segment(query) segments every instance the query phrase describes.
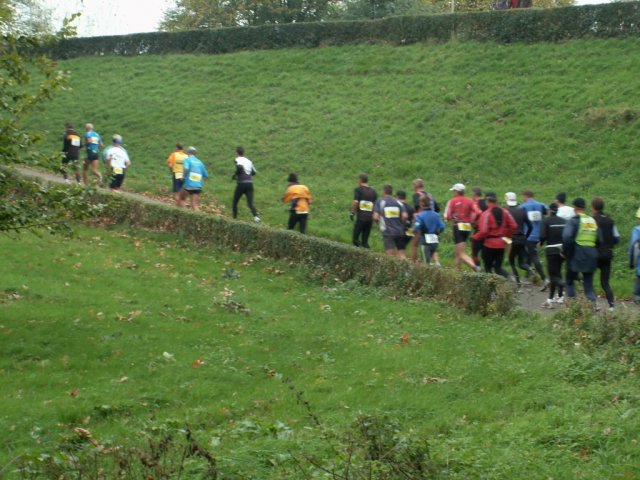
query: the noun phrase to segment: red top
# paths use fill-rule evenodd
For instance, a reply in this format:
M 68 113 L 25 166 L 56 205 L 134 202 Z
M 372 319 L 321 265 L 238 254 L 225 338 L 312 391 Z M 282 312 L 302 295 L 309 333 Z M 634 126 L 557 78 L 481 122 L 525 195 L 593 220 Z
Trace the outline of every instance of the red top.
M 456 196 L 449 201 L 445 210 L 445 218 L 448 222 L 453 219 L 456 223 L 473 223 L 481 212 L 476 203 L 470 198 L 463 196 Z
M 510 238 L 517 230 L 517 223 L 508 211 L 502 208 L 503 220 L 501 225 L 499 226 L 492 212 L 492 208 L 499 208 L 501 207 L 490 207 L 481 214 L 477 224 L 478 230 L 473 236 L 473 240 L 480 240 L 484 239 L 484 246 L 488 248 L 497 249 L 505 249 L 506 243 L 502 237 Z

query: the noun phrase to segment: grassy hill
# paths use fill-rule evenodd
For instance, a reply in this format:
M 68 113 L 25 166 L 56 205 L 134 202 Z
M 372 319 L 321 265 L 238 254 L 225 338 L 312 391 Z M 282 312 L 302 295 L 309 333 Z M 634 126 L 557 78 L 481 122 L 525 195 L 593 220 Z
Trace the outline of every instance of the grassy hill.
M 284 226 L 286 214 L 279 202 L 288 172 L 296 171 L 315 196 L 309 233 L 349 242 L 351 225 L 346 218 L 357 173 L 365 170 L 378 190 L 385 182 L 410 191 L 411 180 L 422 176 L 435 197 L 443 202 L 449 197 L 448 187 L 458 181 L 499 192 L 533 190 L 539 200 L 549 202 L 558 191 L 566 191 L 569 197 L 603 195 L 626 240 L 640 202 L 635 158 L 639 152 L 640 66 L 634 54 L 640 46 L 640 39 L 582 40 L 557 44 L 507 45 L 480 43 L 419 44 L 403 47 L 379 45 L 249 52 L 217 56 L 173 55 L 130 58 L 83 58 L 61 62 L 61 66 L 71 72 L 73 89 L 60 95 L 30 126 L 47 131 L 46 148 L 58 151 L 64 122 L 70 120 L 79 126 L 90 120 L 107 139 L 114 133 L 122 134 L 134 164 L 125 186 L 139 191 L 168 192 L 170 181 L 164 162 L 176 141 L 194 145 L 213 175 L 206 189 L 208 198 L 229 209 L 234 186 L 231 177 L 234 146 L 242 144 L 258 169 L 256 203 L 266 223 Z M 628 283 L 626 272 L 622 276 L 623 255 L 618 255 L 617 282 Z M 249 220 L 249 213 L 243 204 L 240 215 Z

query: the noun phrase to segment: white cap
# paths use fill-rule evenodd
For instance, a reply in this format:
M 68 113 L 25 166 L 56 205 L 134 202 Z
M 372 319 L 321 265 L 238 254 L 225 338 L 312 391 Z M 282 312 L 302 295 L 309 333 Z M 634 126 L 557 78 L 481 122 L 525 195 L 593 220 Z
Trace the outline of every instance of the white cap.
M 193 146 L 191 146 L 187 148 L 187 154 L 195 154 L 197 151 L 197 149 Z
M 116 144 L 121 144 L 122 142 L 122 138 L 119 134 L 115 134 L 112 139 L 113 143 Z
M 455 183 L 450 189 L 450 191 L 464 192 L 465 190 L 465 185 L 461 183 Z
M 506 192 L 504 196 L 507 205 L 510 206 L 516 206 L 518 203 L 517 199 L 517 195 L 513 192 Z

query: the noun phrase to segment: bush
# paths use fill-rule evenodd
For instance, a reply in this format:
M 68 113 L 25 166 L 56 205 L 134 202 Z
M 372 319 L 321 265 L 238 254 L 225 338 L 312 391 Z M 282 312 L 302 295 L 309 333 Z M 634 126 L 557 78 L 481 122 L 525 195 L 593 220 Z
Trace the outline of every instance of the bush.
M 284 259 L 309 269 L 313 274 L 327 280 L 354 281 L 366 286 L 384 288 L 398 296 L 406 295 L 443 300 L 468 312 L 479 313 L 483 315 L 504 314 L 514 306 L 514 292 L 502 278 L 492 275 L 465 273 L 445 268 L 427 268 L 341 243 L 321 238 L 304 235 L 291 231 L 271 228 L 176 208 L 167 205 L 145 202 L 106 193 L 95 193 L 92 202 L 106 205 L 98 219 L 103 222 L 177 233 L 181 238 L 199 245 L 210 245 L 277 259 Z
M 187 53 L 219 54 L 237 51 L 299 47 L 310 48 L 323 46 L 378 42 L 388 42 L 398 45 L 427 41 L 446 42 L 450 39 L 484 41 L 494 41 L 499 43 L 557 41 L 579 38 L 605 38 L 637 35 L 640 31 L 640 4 L 635 2 L 546 9 L 520 9 L 501 11 L 439 15 L 392 17 L 379 20 L 365 21 L 303 23 L 249 27 L 198 30 L 181 32 L 157 32 L 118 36 L 75 38 L 63 41 L 48 52 L 55 58 L 69 58 L 87 55 L 129 55 Z

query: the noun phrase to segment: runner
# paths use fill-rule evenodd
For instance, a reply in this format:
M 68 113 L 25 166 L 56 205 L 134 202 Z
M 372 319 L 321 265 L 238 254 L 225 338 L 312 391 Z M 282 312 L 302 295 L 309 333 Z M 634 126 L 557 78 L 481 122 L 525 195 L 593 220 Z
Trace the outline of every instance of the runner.
M 407 218 L 404 223 L 404 231 L 405 235 L 404 238 L 405 244 L 404 249 L 406 252 L 406 247 L 410 244 L 414 236 L 413 229 L 413 223 L 415 216 L 416 211 L 411 205 L 407 204 L 406 199 L 406 191 L 399 190 L 396 194 L 396 198 L 405 208 L 407 214 Z
M 439 241 L 438 235 L 445 229 L 445 224 L 438 213 L 431 209 L 431 198 L 426 195 L 420 198 L 420 212 L 415 216 L 414 231 L 414 235 L 412 243 L 411 259 L 415 262 L 417 258 L 418 245 L 424 245 L 424 259 L 428 267 L 431 263 L 432 258 L 437 267 L 441 266 L 437 252 Z
M 482 270 L 465 251 L 466 247 L 466 242 L 471 233 L 473 224 L 478 218 L 480 211 L 476 203 L 469 198 L 465 197 L 465 184 L 457 183 L 449 190 L 454 192 L 454 196 L 446 205 L 444 217 L 446 222 L 453 221 L 453 237 L 455 245 L 455 259 L 454 264 L 457 268 L 462 262 L 477 272 Z
M 563 230 L 563 249 L 567 262 L 567 268 L 565 285 L 568 297 L 572 298 L 576 296 L 574 284 L 580 272 L 582 274 L 584 293 L 587 299 L 595 304 L 596 298 L 593 287 L 593 276 L 597 265 L 598 253 L 596 248 L 600 235 L 595 219 L 585 213 L 586 204 L 583 198 L 577 197 L 572 204 L 577 215 L 568 221 Z
M 545 205 L 535 200 L 534 195 L 530 190 L 526 190 L 522 193 L 524 201 L 520 206 L 525 210 L 532 225 L 532 229 L 527 239 L 527 252 L 529 260 L 529 264 L 534 266 L 542 281 L 542 287 L 541 291 L 545 291 L 549 284 L 538 256 L 538 245 L 540 237 L 540 228 L 543 218 L 546 214 L 547 209 Z
M 99 157 L 100 159 L 99 151 L 103 146 L 103 142 L 101 137 L 98 133 L 94 131 L 94 126 L 90 123 L 85 124 L 84 145 L 86 153 L 86 156 L 83 161 L 83 182 L 88 185 L 88 171 L 90 166 L 93 177 L 96 177 L 98 184 L 102 184 L 102 176 L 98 169 Z
M 300 233 L 305 235 L 309 213 L 309 209 L 312 199 L 309 189 L 304 185 L 300 184 L 296 173 L 291 173 L 288 178 L 288 186 L 283 197 L 282 201 L 290 205 L 289 209 L 290 213 L 288 224 L 288 229 L 293 230 L 297 224 L 299 224 Z
M 636 212 L 636 219 L 638 223 L 632 230 L 629 245 L 628 252 L 630 263 L 630 267 L 635 270 L 635 279 L 633 293 L 633 299 L 636 305 L 640 305 L 640 207 Z
M 472 188 L 472 199 L 477 205 L 479 209 L 480 213 L 486 211 L 487 207 L 487 203 L 484 198 L 482 194 L 481 188 L 476 186 Z M 479 255 L 482 250 L 483 240 L 477 240 L 472 237 L 471 244 L 471 256 L 475 264 L 476 265 L 480 265 Z M 474 227 L 474 233 L 477 233 L 477 223 Z
M 566 205 L 566 192 L 561 192 L 556 195 L 555 203 L 556 203 L 558 207 L 558 211 L 557 216 L 563 218 L 568 221 L 575 216 L 575 212 L 573 207 Z
M 357 247 L 370 248 L 368 241 L 373 223 L 373 210 L 377 197 L 376 191 L 368 185 L 368 175 L 363 173 L 358 176 L 358 186 L 354 190 L 354 198 L 352 202 L 351 212 L 350 216 L 352 221 L 355 219 L 352 238 L 353 245 Z
M 189 193 L 192 211 L 200 211 L 199 200 L 200 194 L 204 185 L 204 179 L 208 177 L 208 173 L 203 163 L 194 155 L 198 152 L 194 146 L 189 146 L 186 152 L 188 156 L 183 162 L 184 176 L 183 188 L 181 192 L 181 199 L 183 203 Z
M 121 146 L 122 142 L 122 137 L 117 134 L 113 136 L 113 144 L 110 148 L 107 154 L 107 163 L 112 175 L 109 187 L 112 191 L 119 192 L 124 181 L 127 169 L 130 167 L 131 163 L 130 159 L 126 150 Z
M 423 180 L 418 178 L 412 182 L 412 186 L 414 190 L 414 193 L 412 197 L 413 207 L 416 212 L 420 212 L 420 207 L 419 200 L 421 196 L 427 195 L 430 197 L 431 205 L 432 210 L 437 213 L 441 210 L 438 204 L 432 194 L 425 191 L 425 186 Z
M 517 226 L 517 230 L 512 237 L 512 242 L 509 250 L 508 261 L 515 279 L 518 286 L 521 286 L 521 280 L 516 265 L 516 258 L 518 261 L 518 267 L 526 272 L 528 280 L 533 276 L 531 269 L 527 263 L 527 255 L 526 250 L 527 240 L 527 236 L 531 233 L 532 225 L 525 210 L 517 205 L 517 195 L 513 192 L 506 192 L 505 199 L 509 212 L 516 222 Z
M 79 163 L 81 143 L 81 138 L 76 131 L 75 131 L 71 122 L 67 122 L 65 126 L 65 131 L 63 137 L 63 146 L 62 151 L 65 155 L 62 161 L 61 171 L 66 182 L 69 182 L 68 174 L 69 166 L 74 171 L 76 182 L 80 183 L 81 179 L 79 169 Z
M 392 197 L 393 189 L 391 185 L 387 184 L 383 186 L 383 197 L 378 199 L 374 207 L 373 220 L 379 223 L 383 239 L 385 253 L 390 256 L 395 256 L 401 258 L 406 258 L 405 249 L 406 245 L 405 236 L 405 222 L 408 218 L 404 204 Z
M 184 169 L 183 165 L 184 161 L 187 157 L 187 155 L 184 151 L 184 147 L 182 143 L 177 143 L 175 151 L 169 155 L 166 161 L 168 167 L 172 175 L 172 191 L 174 195 L 174 199 L 178 207 L 184 207 L 184 203 L 181 196 L 181 192 L 184 181 Z
M 595 197 L 592 201 L 592 213 L 601 235 L 602 242 L 598 247 L 598 256 L 597 267 L 600 271 L 600 284 L 606 296 L 610 311 L 614 309 L 615 305 L 613 292 L 609 284 L 613 255 L 613 247 L 619 243 L 620 239 L 620 235 L 614 221 L 609 217 L 603 213 L 604 205 L 603 199 L 599 197 Z
M 508 274 L 502 267 L 505 249 L 512 236 L 517 230 L 517 224 L 509 212 L 505 209 L 498 206 L 496 194 L 489 191 L 486 195 L 487 209 L 481 214 L 477 223 L 478 230 L 474 235 L 474 239 L 480 240 L 484 240 L 482 248 L 482 257 L 486 273 L 495 273 L 507 278 Z
M 240 146 L 236 147 L 235 172 L 232 178 L 237 181 L 236 187 L 233 198 L 232 209 L 233 219 L 237 218 L 238 210 L 238 203 L 241 197 L 245 194 L 248 206 L 252 213 L 254 222 L 260 224 L 260 219 L 257 211 L 253 203 L 254 192 L 253 183 L 253 177 L 257 172 L 251 160 L 244 156 L 244 148 Z
M 560 304 L 564 303 L 563 289 L 564 289 L 564 283 L 562 279 L 562 266 L 564 262 L 564 256 L 562 250 L 562 234 L 567 220 L 557 215 L 559 208 L 555 202 L 549 205 L 549 215 L 544 218 L 541 226 L 540 235 L 540 245 L 546 244 L 545 249 L 548 273 L 550 278 L 550 285 L 548 297 L 542 306 L 550 309 L 554 304 Z

